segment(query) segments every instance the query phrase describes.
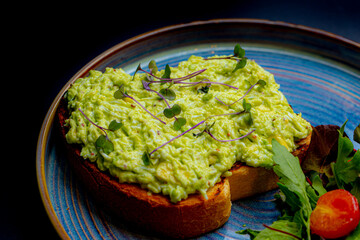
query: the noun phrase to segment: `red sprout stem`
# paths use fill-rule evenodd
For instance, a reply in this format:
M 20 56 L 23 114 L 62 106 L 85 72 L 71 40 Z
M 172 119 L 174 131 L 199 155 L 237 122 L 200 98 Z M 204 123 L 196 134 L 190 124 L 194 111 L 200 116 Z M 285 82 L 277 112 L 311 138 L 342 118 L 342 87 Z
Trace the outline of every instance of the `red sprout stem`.
M 161 122 L 166 125 L 166 122 L 163 121 L 157 117 L 149 111 L 139 102 L 134 98 L 132 96 L 125 94 L 124 95 L 124 96 L 132 99 L 133 100 L 147 112 L 152 116 Z
M 150 156 L 156 151 L 162 147 L 166 145 L 171 142 L 187 133 L 197 127 L 205 122 L 205 120 L 204 120 L 200 122 L 194 126 L 184 132 L 168 141 L 163 144 L 155 149 L 151 152 L 149 153 L 149 157 Z
M 217 60 L 230 59 L 234 60 L 238 60 L 242 59 L 237 57 L 233 55 L 232 56 L 222 57 L 214 57 L 204 58 L 204 60 Z
M 86 114 L 80 109 L 82 108 L 78 108 L 78 109 L 87 120 L 92 124 L 101 130 L 105 133 L 107 140 L 108 138 L 108 136 L 106 131 L 104 130 L 110 130 L 105 128 L 104 128 L 96 124 L 88 118 Z
M 293 234 L 289 233 L 285 231 L 274 228 L 271 227 L 265 224 L 263 224 L 264 227 L 269 229 L 275 231 L 291 236 L 295 238 L 296 239 L 301 240 L 301 238 Z
M 210 131 L 206 130 L 204 131 L 210 135 L 210 137 L 211 137 L 217 141 L 222 142 L 228 142 L 235 141 L 239 140 L 248 136 L 255 131 L 255 129 L 246 134 L 238 138 L 227 140 L 222 140 L 218 139 L 214 136 L 212 135 Z
M 139 69 L 139 70 L 144 72 L 157 79 L 162 80 L 160 81 L 152 81 L 149 83 L 161 83 L 168 82 L 179 81 L 183 81 L 191 78 L 198 75 L 207 70 L 208 69 L 203 69 L 192 73 L 186 76 L 178 78 L 164 78 L 158 77 L 153 74 L 152 73 L 147 71 L 143 69 Z
M 155 92 L 159 97 L 163 99 L 168 107 L 168 108 L 172 108 L 171 107 L 165 97 L 160 93 L 154 90 L 149 88 L 150 89 L 145 89 L 152 92 Z
M 183 84 L 190 84 L 195 85 L 203 83 L 214 84 L 224 85 L 225 86 L 239 90 L 238 89 L 238 88 L 224 83 L 218 82 L 207 81 L 191 82 L 186 82 L 178 81 L 180 82 L 176 82 L 174 83 Z M 186 86 L 179 86 L 182 87 L 188 87 Z
M 251 90 L 254 86 L 258 84 L 259 83 L 254 83 L 256 84 L 253 84 L 243 96 L 234 102 L 230 104 L 226 104 L 222 101 L 216 97 L 214 98 L 217 100 L 223 104 L 223 105 L 230 106 L 236 103 L 245 97 Z
M 216 115 L 212 115 L 207 118 L 207 119 L 215 117 L 223 116 L 232 115 L 238 115 L 246 112 L 245 111 L 244 109 L 243 111 L 231 113 L 222 114 Z

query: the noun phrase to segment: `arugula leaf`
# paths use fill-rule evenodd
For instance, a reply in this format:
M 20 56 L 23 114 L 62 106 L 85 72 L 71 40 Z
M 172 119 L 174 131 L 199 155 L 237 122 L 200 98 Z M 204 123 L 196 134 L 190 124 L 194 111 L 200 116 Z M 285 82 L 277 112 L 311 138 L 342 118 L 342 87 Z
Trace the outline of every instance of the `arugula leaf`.
M 258 233 L 254 239 L 255 240 L 292 240 L 297 239 L 301 240 L 302 238 L 302 229 L 300 224 L 292 221 L 286 220 L 278 220 L 269 226 L 265 226 L 267 227 L 259 233 Z
M 353 195 L 357 198 L 358 202 L 360 202 L 360 177 L 358 177 L 355 181 L 354 183 L 353 181 L 353 186 L 350 192 Z
M 319 197 L 326 193 L 327 191 L 324 187 L 321 179 L 318 173 L 317 172 L 313 172 L 310 176 L 310 181 L 312 182 L 312 186 L 317 193 L 318 197 Z
M 353 137 L 354 141 L 357 141 L 355 142 L 360 143 L 360 124 L 355 128 Z
M 278 184 L 279 188 L 284 196 L 285 196 L 284 202 L 290 207 L 291 212 L 296 212 L 299 210 L 300 210 L 301 203 L 299 198 L 296 194 L 289 190 L 287 186 L 283 184 L 279 183 Z
M 300 166 L 298 158 L 293 156 L 288 150 L 274 139 L 272 141 L 272 147 L 274 154 L 273 158 L 275 165 L 273 168 L 274 172 L 279 176 L 279 187 L 286 190 L 284 193 L 287 198 L 291 197 L 291 201 L 287 200 L 287 204 L 297 204 L 295 205 L 291 205 L 292 209 L 297 211 L 295 215 L 301 224 L 305 231 L 308 239 L 310 239 L 310 217 L 312 209 L 308 195 L 307 186 L 309 185 L 306 180 L 305 176 Z M 294 199 L 298 198 L 298 200 Z
M 339 189 L 346 189 L 346 184 L 350 184 L 356 180 L 359 176 L 360 172 L 360 151 L 358 151 L 354 154 L 354 148 L 353 144 L 349 138 L 343 136 L 344 132 L 345 124 L 346 126 L 347 120 L 342 126 L 339 131 L 338 150 L 337 161 L 331 165 L 334 173 L 336 183 Z
M 253 230 L 251 229 L 243 229 L 245 230 L 240 230 L 235 232 L 235 233 L 243 235 L 247 235 L 245 234 L 249 235 L 251 240 L 254 240 L 256 237 L 260 232 L 260 231 Z

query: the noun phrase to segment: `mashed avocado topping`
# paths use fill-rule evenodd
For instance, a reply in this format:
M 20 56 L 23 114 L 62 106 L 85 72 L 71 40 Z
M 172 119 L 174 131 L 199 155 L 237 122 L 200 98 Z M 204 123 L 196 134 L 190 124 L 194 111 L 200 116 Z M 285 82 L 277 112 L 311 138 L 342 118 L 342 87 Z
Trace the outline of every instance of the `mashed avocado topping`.
M 188 60 L 166 70 L 152 70 L 153 75 L 159 77 L 166 76 L 166 71 L 171 70 L 171 79 L 180 78 L 196 72 L 193 77 L 177 84 L 170 81 L 145 85 L 150 80 L 158 80 L 143 72 L 137 72 L 133 77 L 121 69 L 107 68 L 104 73 L 94 70 L 90 71 L 88 77 L 80 78 L 75 81 L 66 93 L 66 97 L 71 115 L 67 122 L 70 131 L 66 134 L 67 143 L 82 144 L 81 156 L 93 162 L 103 171 L 107 170 L 121 182 L 137 183 L 154 193 L 161 193 L 169 196 L 173 203 L 187 198 L 188 194 L 199 192 L 206 197 L 206 191 L 220 180 L 222 176 L 230 176 L 229 170 L 236 161 L 241 161 L 250 166 L 271 168 L 273 164 L 271 140 L 274 138 L 290 151 L 296 150 L 295 141 L 306 137 L 311 131 L 311 125 L 302 118 L 300 114 L 295 114 L 274 80 L 274 76 L 265 70 L 252 60 L 248 60 L 241 68 L 237 67 L 237 61 L 215 57 L 211 60 L 192 55 Z M 96 142 L 100 138 L 104 141 L 108 139 L 112 145 L 111 151 L 101 148 Z M 119 89 L 123 89 L 125 95 L 121 98 L 113 96 Z M 109 130 L 110 123 L 118 123 L 116 130 Z M 158 96 L 160 91 L 167 101 Z M 173 124 L 183 118 L 180 125 Z M 180 113 L 174 106 L 180 106 Z

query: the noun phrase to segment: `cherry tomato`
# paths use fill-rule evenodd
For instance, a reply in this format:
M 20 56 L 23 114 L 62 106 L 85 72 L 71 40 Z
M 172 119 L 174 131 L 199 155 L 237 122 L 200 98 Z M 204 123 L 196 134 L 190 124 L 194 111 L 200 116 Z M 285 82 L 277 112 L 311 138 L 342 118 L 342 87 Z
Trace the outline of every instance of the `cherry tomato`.
M 330 191 L 321 196 L 318 201 L 317 204 L 310 217 L 310 228 L 313 233 L 326 238 L 332 239 L 342 237 L 347 235 L 356 228 L 358 224 L 360 219 L 360 215 L 359 206 L 357 199 L 351 194 L 347 191 L 342 189 L 338 189 L 336 190 Z

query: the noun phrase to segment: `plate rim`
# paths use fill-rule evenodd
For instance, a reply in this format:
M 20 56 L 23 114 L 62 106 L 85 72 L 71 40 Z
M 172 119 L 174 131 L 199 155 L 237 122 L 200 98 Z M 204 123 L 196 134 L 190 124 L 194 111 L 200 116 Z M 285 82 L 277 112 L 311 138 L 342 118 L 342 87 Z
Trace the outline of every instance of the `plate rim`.
M 45 160 L 46 148 L 49 138 L 55 116 L 56 110 L 59 104 L 61 97 L 72 83 L 77 79 L 83 76 L 98 63 L 105 58 L 112 55 L 123 48 L 135 43 L 162 33 L 196 26 L 209 25 L 223 23 L 240 24 L 245 23 L 263 25 L 278 27 L 284 27 L 318 35 L 320 37 L 324 37 L 352 47 L 360 50 L 360 43 L 354 41 L 339 35 L 320 29 L 303 25 L 290 23 L 282 21 L 276 21 L 252 18 L 227 18 L 223 19 L 216 19 L 188 22 L 190 23 L 180 23 L 159 28 L 137 35 L 119 43 L 101 53 L 90 61 L 71 77 L 58 93 L 50 106 L 48 111 L 45 116 L 38 137 L 36 155 L 36 170 L 38 187 L 42 201 L 48 216 L 58 235 L 63 239 L 70 239 L 69 235 L 68 235 L 56 214 L 55 210 L 50 198 L 45 177 Z

